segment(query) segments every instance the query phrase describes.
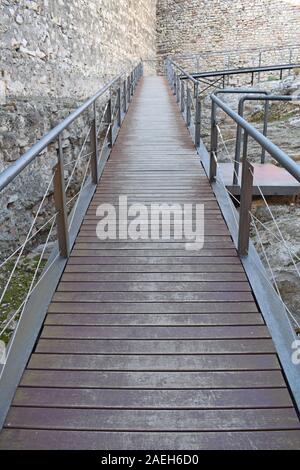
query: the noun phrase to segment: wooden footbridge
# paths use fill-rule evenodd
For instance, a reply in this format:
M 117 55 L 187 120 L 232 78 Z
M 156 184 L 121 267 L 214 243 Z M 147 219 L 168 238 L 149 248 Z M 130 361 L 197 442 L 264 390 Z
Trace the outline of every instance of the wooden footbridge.
M 0 449 L 295 449 L 300 447 L 300 423 L 296 404 L 269 331 L 212 187 L 201 164 L 189 132 L 183 121 L 166 78 L 157 76 L 142 78 L 93 196 L 49 307 L 42 327 L 16 391 L 0 436 Z M 185 240 L 99 240 L 96 235 L 96 207 L 103 202 L 118 205 L 119 195 L 127 195 L 129 203 L 203 203 L 205 212 L 205 244 L 201 251 L 186 251 Z

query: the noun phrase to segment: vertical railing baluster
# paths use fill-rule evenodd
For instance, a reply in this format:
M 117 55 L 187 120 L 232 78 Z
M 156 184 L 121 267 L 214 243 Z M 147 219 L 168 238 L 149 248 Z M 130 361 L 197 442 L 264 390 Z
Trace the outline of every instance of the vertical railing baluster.
M 124 99 L 123 106 L 123 110 L 124 114 L 126 113 L 127 109 L 127 91 L 126 84 L 126 80 L 125 78 L 123 85 L 123 101 Z
M 54 186 L 54 198 L 55 208 L 57 213 L 56 217 L 57 231 L 57 236 L 60 254 L 63 258 L 68 258 L 70 253 L 70 247 L 68 227 L 68 222 L 66 200 L 66 194 L 64 176 L 64 162 L 63 155 L 62 138 L 62 134 L 59 134 L 58 139 L 58 162 L 54 168 L 54 178 L 53 182 Z
M 238 183 L 239 171 L 240 159 L 241 149 L 242 135 L 243 131 L 241 126 L 238 123 L 237 126 L 236 136 L 235 147 L 234 167 L 233 176 L 233 185 L 237 185 Z M 242 118 L 243 116 L 243 108 L 244 104 L 242 100 L 239 101 L 238 109 L 238 113 Z
M 181 112 L 183 113 L 185 109 L 185 93 L 184 84 L 184 80 L 182 80 L 181 83 Z
M 127 79 L 127 89 L 128 97 L 127 102 L 128 100 L 128 106 L 131 101 L 131 90 L 130 75 L 129 75 Z
M 180 101 L 180 79 L 178 74 L 177 76 L 177 89 L 176 100 L 178 104 Z
M 121 99 L 121 87 L 120 85 L 117 91 L 117 107 L 118 115 L 117 113 L 118 119 L 117 118 L 118 127 L 121 127 L 122 117 Z
M 213 101 L 212 103 L 211 112 L 211 141 L 210 156 L 209 175 L 209 179 L 211 183 L 215 180 L 217 172 L 217 162 L 218 140 L 218 134 L 217 130 L 216 113 L 216 105 Z
M 241 192 L 240 202 L 239 223 L 238 246 L 238 252 L 240 256 L 247 256 L 249 247 L 250 228 L 251 216 L 250 214 L 252 202 L 253 182 L 253 166 L 248 162 L 247 158 L 248 138 L 248 134 L 244 132 L 243 159 L 242 169 Z
M 110 94 L 110 97 L 108 101 L 107 112 L 107 117 L 106 121 L 108 126 L 109 126 L 108 135 L 108 143 L 109 147 L 112 147 L 113 141 L 113 126 L 112 107 L 112 99 Z
M 263 135 L 267 137 L 268 132 L 268 128 L 269 110 L 269 102 L 267 99 L 264 104 L 264 118 L 263 131 Z M 261 159 L 261 163 L 264 164 L 265 162 L 266 151 L 264 147 L 262 149 Z
M 191 92 L 189 87 L 187 83 L 187 89 L 186 106 L 186 121 L 187 127 L 189 127 L 191 122 Z
M 173 73 L 173 94 L 176 95 L 177 85 L 176 72 L 174 68 Z
M 90 137 L 91 145 L 91 171 L 92 183 L 97 184 L 99 180 L 98 173 L 98 140 L 97 133 L 96 112 L 96 102 L 94 102 L 93 109 L 93 113 L 94 115 L 91 127 Z
M 200 145 L 201 133 L 201 103 L 200 96 L 196 96 L 195 103 L 195 145 L 197 149 Z
M 130 75 L 130 91 L 131 97 L 133 96 L 134 92 L 134 80 L 133 71 Z

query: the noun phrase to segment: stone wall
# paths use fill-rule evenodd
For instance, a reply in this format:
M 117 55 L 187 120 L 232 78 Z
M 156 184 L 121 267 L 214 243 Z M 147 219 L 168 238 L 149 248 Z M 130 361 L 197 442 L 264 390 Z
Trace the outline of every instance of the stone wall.
M 242 49 L 269 48 L 294 44 L 300 44 L 300 1 L 291 0 L 158 0 L 157 9 L 157 45 L 158 55 L 163 58 L 168 55 L 189 55 L 206 51 L 233 51 L 230 58 L 231 65 L 254 64 L 258 65 L 258 53 L 251 53 L 241 52 Z M 190 68 L 209 67 L 227 65 L 228 56 L 214 55 L 209 54 L 200 59 L 198 63 L 196 59 L 183 62 Z M 286 49 L 280 52 L 264 52 L 262 58 L 263 63 L 286 63 L 289 58 L 289 51 Z M 300 49 L 293 52 L 293 60 L 300 57 Z
M 131 70 L 143 57 L 154 58 L 156 53 L 156 0 L 0 0 L 0 172 L 16 160 L 39 139 L 64 118 L 85 99 L 95 93 L 101 86 L 123 70 Z M 36 208 L 52 176 L 52 169 L 57 160 L 57 143 L 53 143 L 17 178 L 1 193 L 0 216 L 0 256 L 20 241 L 30 225 Z M 89 125 L 88 112 L 79 119 L 63 134 L 65 161 L 73 161 L 78 155 Z M 50 190 L 48 206 L 38 221 L 38 228 L 54 207 Z M 67 166 L 65 171 L 71 174 L 72 166 Z M 151 72 L 151 62 L 145 72 Z
M 45 96 L 82 98 L 92 94 L 104 82 L 124 68 L 128 68 L 142 57 L 155 57 L 155 26 L 156 0 L 19 0 L 1 0 L 0 5 L 0 103 L 5 103 L 5 96 L 24 97 Z

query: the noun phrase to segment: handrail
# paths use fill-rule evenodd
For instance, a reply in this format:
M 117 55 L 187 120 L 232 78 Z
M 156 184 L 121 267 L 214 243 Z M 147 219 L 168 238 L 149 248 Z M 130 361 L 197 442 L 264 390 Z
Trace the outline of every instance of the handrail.
M 168 58 L 167 61 L 180 71 L 190 80 L 196 85 L 198 86 L 199 85 L 199 81 L 197 80 L 190 74 L 180 66 L 172 60 L 173 59 Z
M 256 97 L 265 95 L 269 95 L 268 91 L 256 89 L 238 88 L 228 88 L 215 91 L 214 95 L 225 94 L 246 94 L 252 98 L 252 94 Z M 235 155 L 234 162 L 233 181 L 233 185 L 239 184 L 238 183 L 239 166 L 241 149 L 242 129 L 238 124 L 237 128 L 236 137 Z M 263 136 L 267 136 L 269 102 L 266 99 L 265 106 L 263 132 Z M 238 110 L 238 114 L 243 118 L 244 110 L 244 102 L 247 100 L 242 97 L 239 101 Z M 265 150 L 266 149 L 262 148 L 261 163 L 264 163 L 265 159 Z
M 128 76 L 123 72 L 114 78 L 73 112 L 35 144 L 15 162 L 0 174 L 0 192 L 11 182 L 52 142 L 56 139 L 58 142 L 57 163 L 54 167 L 54 178 L 53 182 L 54 190 L 54 200 L 57 213 L 56 221 L 57 227 L 57 236 L 61 257 L 68 258 L 70 251 L 69 234 L 70 236 L 70 227 L 68 221 L 68 210 L 66 202 L 66 193 L 68 188 L 65 187 L 64 174 L 64 155 L 62 143 L 62 132 L 86 110 L 91 106 L 93 115 L 89 132 L 91 150 L 90 163 L 90 167 L 92 183 L 96 185 L 99 181 L 100 175 L 104 161 L 100 162 L 105 144 L 110 151 L 114 141 L 114 133 L 120 128 L 122 119 L 122 92 L 124 103 L 124 113 L 126 113 L 137 83 L 143 73 L 142 61 L 130 72 Z M 96 102 L 98 98 L 104 95 L 108 91 L 110 91 L 105 111 L 107 130 L 99 158 L 98 147 L 99 143 Z M 118 82 L 116 90 L 116 99 L 115 108 L 112 107 L 112 87 Z
M 299 63 L 291 63 L 287 64 L 282 64 L 267 66 L 240 67 L 235 68 L 233 69 L 211 70 L 200 72 L 193 72 L 189 75 L 193 78 L 210 77 L 225 76 L 243 74 L 251 74 L 264 72 L 279 71 L 288 70 L 300 67 Z M 186 79 L 183 76 L 182 79 Z
M 186 71 L 172 60 L 168 58 L 165 62 L 166 68 L 166 73 L 173 91 L 176 96 L 177 103 L 180 103 L 181 112 L 185 114 L 184 118 L 189 128 L 192 123 L 192 115 L 191 108 L 193 107 L 195 111 L 194 128 L 194 139 L 196 147 L 200 146 L 201 134 L 201 118 L 200 81 L 196 80 Z M 188 81 L 185 82 L 180 80 L 182 72 L 188 79 L 190 79 L 194 86 L 194 93 L 192 94 L 189 86 L 188 85 Z M 176 68 L 180 73 L 176 73 Z
M 277 51 L 295 49 L 300 48 L 300 44 L 294 44 L 292 45 L 278 46 L 271 48 L 249 48 L 239 49 L 237 54 L 237 49 L 226 50 L 222 50 L 218 51 L 214 50 L 207 50 L 200 53 L 196 53 L 189 55 L 174 55 L 173 57 L 184 59 L 188 59 L 200 57 L 205 56 L 215 55 L 219 55 L 234 54 L 239 55 L 240 52 L 244 53 L 259 52 Z
M 245 130 L 248 135 L 250 136 L 258 143 L 279 163 L 291 174 L 300 182 L 300 169 L 298 165 L 282 150 L 269 139 L 261 133 L 253 126 L 246 121 L 246 120 L 233 110 L 219 98 L 214 94 L 211 95 L 212 102 L 220 108 L 229 116 L 241 127 Z M 269 95 L 268 97 L 265 99 L 269 99 Z
M 215 175 L 215 156 L 217 152 L 216 143 L 216 128 L 215 123 L 216 106 L 218 106 L 232 118 L 237 123 L 239 127 L 244 129 L 246 133 L 259 143 L 263 149 L 269 153 L 276 160 L 293 176 L 300 182 L 300 168 L 290 157 L 253 126 L 247 122 L 244 118 L 234 111 L 219 98 L 216 94 L 227 92 L 226 90 L 221 89 L 211 94 L 212 104 L 212 131 L 211 135 L 212 139 L 211 152 L 213 152 L 211 163 L 212 174 L 211 177 L 213 179 Z M 179 94 L 180 90 L 177 82 L 177 78 L 172 66 L 176 68 L 193 82 L 196 82 L 190 74 L 168 57 L 166 61 L 168 75 L 171 85 L 174 90 L 174 94 L 177 94 L 177 100 L 179 103 Z M 195 131 L 198 137 L 196 140 L 196 146 L 198 146 L 199 142 L 201 119 L 201 106 L 200 106 L 195 118 Z M 187 94 L 187 102 L 186 104 L 187 112 L 186 120 L 188 128 L 190 124 L 190 118 L 191 96 Z M 246 92 L 248 97 L 252 99 L 248 94 L 253 92 L 247 89 L 245 91 L 235 89 L 233 93 L 242 93 Z M 254 95 L 266 100 L 262 95 L 265 91 L 259 91 L 260 95 Z M 199 98 L 198 92 L 195 95 L 197 105 Z M 298 99 L 292 97 L 282 98 L 287 100 Z M 180 111 L 184 112 L 184 106 L 182 106 Z M 184 104 L 184 96 L 180 96 L 183 98 L 182 104 Z M 274 95 L 267 95 L 271 97 Z
M 117 81 L 121 79 L 125 72 L 123 72 L 114 78 L 80 106 L 49 132 L 17 160 L 2 172 L 0 174 L 0 191 L 1 191 L 27 167 L 41 151 L 45 149 L 52 141 L 58 137 L 60 133 L 64 130 L 87 109 L 101 96 L 107 92 Z
M 4 289 L 8 288 L 10 282 L 29 240 L 33 238 L 32 234 L 38 216 L 48 193 L 49 188 L 53 185 L 53 196 L 55 207 L 55 214 L 41 227 L 45 227 L 52 221 L 45 244 L 25 298 L 11 318 L 15 318 L 19 314 L 17 325 L 9 342 L 5 364 L 0 372 L 0 430 L 3 424 L 17 387 L 33 349 L 45 318 L 49 304 L 57 287 L 57 283 L 63 273 L 71 250 L 74 245 L 84 217 L 94 194 L 128 109 L 138 83 L 143 74 L 143 65 L 141 63 L 126 75 L 121 74 L 112 80 L 46 135 L 19 159 L 19 163 L 10 167 L 9 171 L 5 170 L 0 176 L 2 189 L 10 182 L 51 142 L 56 138 L 58 142 L 57 155 L 57 162 L 53 169 L 53 174 L 29 228 L 25 241 L 15 253 L 16 261 L 11 271 Z M 74 161 L 74 169 L 81 159 L 83 149 L 88 145 L 90 150 L 85 156 L 89 157 L 85 162 L 79 191 L 67 201 L 68 186 L 65 182 L 64 152 L 62 147 L 62 131 L 90 106 L 91 110 L 88 117 L 89 122 L 86 135 L 79 154 Z M 42 273 L 38 275 L 38 271 L 51 235 L 56 221 L 56 241 L 46 265 Z M 111 93 L 106 98 L 106 104 L 98 115 L 96 104 L 96 100 L 112 87 L 121 77 L 123 78 L 112 90 L 115 96 Z M 104 122 L 107 129 L 104 137 L 99 135 Z M 40 233 L 40 227 L 34 234 Z M 112 98 L 115 102 L 112 107 Z M 73 207 L 69 204 L 74 201 Z M 72 171 L 68 183 L 72 176 Z
M 241 116 L 235 112 L 215 95 L 228 92 L 226 89 L 217 91 L 212 97 L 211 153 L 210 158 L 204 143 L 200 140 L 201 118 L 201 103 L 199 93 L 196 100 L 196 108 L 194 121 L 195 131 L 195 145 L 202 160 L 204 168 L 212 183 L 212 188 L 219 204 L 233 239 L 237 246 L 238 252 L 256 299 L 269 329 L 294 398 L 299 409 L 300 401 L 299 372 L 296 364 L 291 361 L 292 346 L 297 338 L 287 315 L 287 310 L 280 296 L 273 288 L 272 283 L 268 282 L 268 275 L 253 245 L 250 241 L 250 231 L 254 168 L 249 162 L 247 156 L 247 149 L 248 135 L 252 136 L 263 147 L 295 177 L 300 182 L 300 170 L 294 161 L 266 137 L 258 131 Z M 240 194 L 239 211 L 235 210 L 229 195 L 235 198 L 227 189 L 222 176 L 216 180 L 218 139 L 218 130 L 216 118 L 216 112 L 217 106 L 223 109 L 238 125 L 240 132 L 244 129 L 243 161 Z M 167 74 L 178 104 L 183 102 L 185 106 L 181 110 L 187 125 L 193 136 L 194 130 L 187 119 L 190 115 L 191 98 L 182 93 L 185 89 L 184 81 L 178 86 L 180 79 L 169 67 Z M 268 100 L 269 95 L 246 95 L 244 98 Z M 235 93 L 248 92 L 251 90 L 242 90 L 234 90 Z M 264 199 L 264 196 L 260 188 L 260 193 Z M 206 164 L 207 160 L 209 164 L 208 169 Z M 260 89 L 259 93 L 263 93 Z

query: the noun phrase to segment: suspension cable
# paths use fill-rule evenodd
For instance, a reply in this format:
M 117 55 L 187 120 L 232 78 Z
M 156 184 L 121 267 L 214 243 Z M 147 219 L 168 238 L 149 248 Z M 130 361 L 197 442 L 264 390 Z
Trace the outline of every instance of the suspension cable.
M 47 187 L 39 206 L 35 216 L 32 222 L 24 243 L 19 253 L 16 261 L 7 281 L 5 285 L 2 293 L 0 299 L 0 304 L 1 304 L 6 293 L 9 285 L 17 267 L 26 245 L 27 244 L 34 226 L 38 217 L 45 200 L 52 184 L 54 177 L 55 172 L 54 172 Z

